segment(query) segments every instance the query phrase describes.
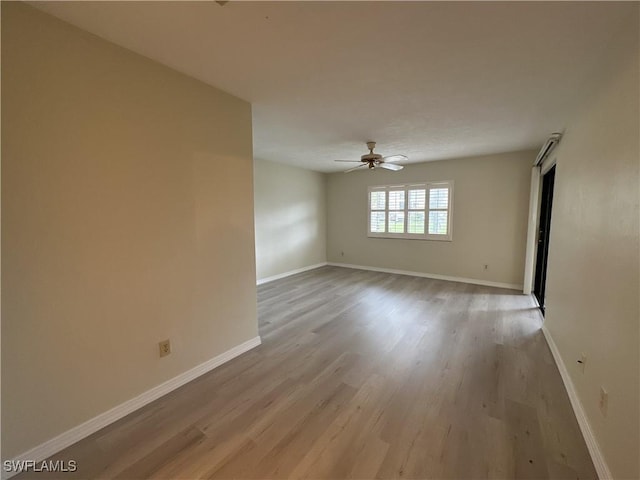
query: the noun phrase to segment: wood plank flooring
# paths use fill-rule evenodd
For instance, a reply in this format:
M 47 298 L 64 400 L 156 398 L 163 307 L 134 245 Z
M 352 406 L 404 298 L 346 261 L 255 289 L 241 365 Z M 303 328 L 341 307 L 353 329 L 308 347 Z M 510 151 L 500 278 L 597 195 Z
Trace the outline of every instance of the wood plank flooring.
M 532 479 L 597 479 L 560 377 L 540 330 L 540 317 L 531 299 L 514 291 L 450 282 L 333 267 L 326 267 L 259 286 L 258 307 L 262 345 L 203 376 L 56 455 L 53 459 L 75 459 L 79 471 L 65 474 L 22 474 L 19 478 L 274 479 L 278 478 L 357 479 L 382 478 L 437 479 L 527 478 Z

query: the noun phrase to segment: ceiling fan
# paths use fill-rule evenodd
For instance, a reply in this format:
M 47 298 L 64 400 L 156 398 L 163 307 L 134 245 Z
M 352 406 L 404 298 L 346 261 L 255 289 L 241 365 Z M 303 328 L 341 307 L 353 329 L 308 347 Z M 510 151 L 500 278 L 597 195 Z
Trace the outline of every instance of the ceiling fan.
M 393 155 L 384 157 L 381 155 L 373 152 L 376 144 L 373 140 L 366 143 L 369 153 L 361 156 L 361 160 L 334 160 L 337 162 L 344 162 L 359 163 L 361 164 L 345 171 L 345 174 L 363 167 L 367 165 L 369 169 L 382 168 L 395 171 L 401 170 L 405 167 L 390 162 L 396 162 L 406 160 L 409 158 L 404 155 Z

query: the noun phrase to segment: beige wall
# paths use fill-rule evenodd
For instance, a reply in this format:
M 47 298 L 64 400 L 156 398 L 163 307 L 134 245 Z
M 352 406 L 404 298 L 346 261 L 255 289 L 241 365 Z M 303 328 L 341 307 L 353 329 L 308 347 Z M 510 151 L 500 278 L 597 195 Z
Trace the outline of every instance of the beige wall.
M 638 35 L 638 4 L 628 27 L 607 50 L 609 65 L 600 69 L 604 79 L 574 120 L 570 123 L 556 152 L 557 162 L 551 232 L 546 302 L 547 310 L 545 325 L 557 345 L 598 442 L 614 477 L 621 479 L 640 478 L 638 462 L 640 410 L 639 331 L 640 314 L 639 305 L 639 169 L 640 153 Z M 600 386 L 609 392 L 608 414 L 606 418 L 599 411 Z M 576 364 L 582 353 L 588 355 L 584 375 Z
M 2 2 L 2 436 L 3 458 L 10 458 L 257 335 L 254 250 L 251 109 L 247 103 L 70 26 L 17 2 Z M 157 341 L 171 338 L 174 353 L 160 360 Z
M 537 152 L 517 152 L 513 153 L 408 165 L 400 173 L 383 170 L 330 174 L 328 183 L 328 260 L 334 262 L 451 276 L 518 285 L 522 285 L 531 166 Z M 454 180 L 453 242 L 397 239 L 367 238 L 367 186 L 409 182 Z M 482 269 L 486 263 L 489 269 Z
M 317 264 L 326 262 L 326 181 L 324 174 L 271 162 L 255 160 L 254 172 L 256 256 L 256 267 L 258 280 Z

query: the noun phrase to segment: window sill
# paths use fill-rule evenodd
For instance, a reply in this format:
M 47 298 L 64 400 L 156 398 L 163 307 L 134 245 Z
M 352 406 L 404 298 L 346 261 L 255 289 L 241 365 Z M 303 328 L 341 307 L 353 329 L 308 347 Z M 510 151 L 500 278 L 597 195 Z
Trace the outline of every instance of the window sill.
M 381 234 L 369 233 L 366 237 L 371 238 L 396 239 L 414 240 L 446 242 L 452 242 L 452 236 L 421 235 L 399 234 L 391 234 L 387 233 Z

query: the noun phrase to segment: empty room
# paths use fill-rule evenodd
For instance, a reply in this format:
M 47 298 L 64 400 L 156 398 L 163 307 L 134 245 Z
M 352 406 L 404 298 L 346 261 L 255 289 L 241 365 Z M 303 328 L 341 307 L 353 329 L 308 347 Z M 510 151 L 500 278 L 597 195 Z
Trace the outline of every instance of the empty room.
M 640 2 L 206 1 L 1 1 L 1 450 L 3 479 L 573 479 L 639 479 L 640 473 Z

